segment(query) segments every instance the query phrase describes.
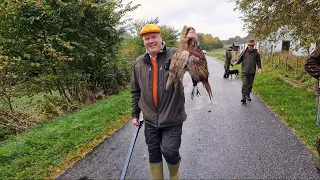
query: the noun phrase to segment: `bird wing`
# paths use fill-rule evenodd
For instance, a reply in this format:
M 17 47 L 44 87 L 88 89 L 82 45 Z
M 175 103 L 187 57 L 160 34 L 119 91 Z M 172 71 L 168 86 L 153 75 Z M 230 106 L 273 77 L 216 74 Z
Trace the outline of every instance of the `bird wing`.
M 209 75 L 209 73 L 206 59 L 204 55 L 199 47 L 196 42 L 197 41 L 192 42 L 192 40 L 189 44 L 188 50 L 189 52 L 189 57 L 187 67 L 187 69 L 191 76 L 199 81 L 202 81 L 202 79 L 207 79 Z
M 178 85 L 182 85 L 182 80 L 183 76 L 186 71 L 186 68 L 189 56 L 189 52 L 185 50 L 183 51 L 179 51 L 173 55 L 172 59 L 171 60 L 169 71 L 169 76 L 166 85 L 166 89 L 168 89 L 171 84 L 174 83 L 176 88 Z

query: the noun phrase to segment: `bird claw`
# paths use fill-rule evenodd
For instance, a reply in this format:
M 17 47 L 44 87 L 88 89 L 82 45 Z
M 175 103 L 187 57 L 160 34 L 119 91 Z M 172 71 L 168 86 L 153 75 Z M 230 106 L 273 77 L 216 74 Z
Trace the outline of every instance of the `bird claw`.
M 191 99 L 193 100 L 194 95 L 196 94 L 197 97 L 201 96 L 200 92 L 199 91 L 197 86 L 194 86 L 191 94 Z M 195 94 L 195 87 L 197 87 L 196 92 Z
M 201 95 L 198 89 L 197 90 L 196 95 L 197 97 L 201 96 Z

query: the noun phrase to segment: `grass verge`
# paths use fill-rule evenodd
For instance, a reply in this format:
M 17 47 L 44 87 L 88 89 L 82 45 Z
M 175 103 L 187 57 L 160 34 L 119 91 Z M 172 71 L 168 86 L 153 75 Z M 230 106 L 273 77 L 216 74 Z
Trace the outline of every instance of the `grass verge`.
M 316 98 L 313 93 L 309 91 L 304 87 L 295 86 L 285 81 L 281 78 L 279 73 L 270 71 L 269 72 L 265 72 L 260 75 L 256 77 L 254 84 L 253 91 L 279 116 L 298 136 L 311 150 L 315 150 L 315 144 L 317 135 L 320 130 L 319 127 L 315 126 L 315 122 L 317 113 L 317 107 Z
M 36 179 L 53 178 L 59 173 L 60 169 L 64 169 L 74 162 L 82 157 L 105 138 L 106 135 L 118 128 L 129 119 L 131 110 L 131 100 L 129 91 L 125 91 L 116 96 L 111 97 L 100 101 L 81 110 L 79 110 L 70 115 L 66 115 L 53 120 L 47 121 L 35 127 L 31 128 L 25 133 L 7 140 L 0 147 L 0 175 L 1 179 Z

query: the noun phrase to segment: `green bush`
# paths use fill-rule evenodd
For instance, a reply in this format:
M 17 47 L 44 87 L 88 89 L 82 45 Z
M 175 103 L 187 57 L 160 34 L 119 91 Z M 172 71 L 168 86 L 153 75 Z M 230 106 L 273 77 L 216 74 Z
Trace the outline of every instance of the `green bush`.
M 86 82 L 86 90 L 95 93 L 102 91 L 106 94 L 111 94 L 120 90 L 122 86 L 128 84 L 130 75 L 127 67 L 123 65 L 125 62 L 119 58 L 119 51 L 123 36 L 125 32 L 122 26 L 126 20 L 122 20 L 123 16 L 128 12 L 138 8 L 130 3 L 124 7 L 121 1 L 111 1 L 92 0 L 84 1 L 51 1 L 47 0 L 41 1 L 34 0 L 22 1 L 14 1 L 6 0 L 1 3 L 4 11 L 0 15 L 0 47 L 1 57 L 6 57 L 6 61 L 0 61 L 1 68 L 7 71 L 10 64 L 15 62 L 11 59 L 20 59 L 19 64 L 15 64 L 16 69 L 12 69 L 7 73 L 16 74 L 23 74 L 24 76 L 19 83 L 30 82 L 29 86 L 29 91 L 35 91 L 39 92 L 50 91 L 57 91 L 68 101 L 68 96 L 73 96 L 77 99 L 77 92 L 82 82 Z
M 12 135 L 15 135 L 23 132 L 29 127 L 39 122 L 39 119 L 36 118 L 32 116 L 32 115 L 25 112 L 19 111 L 21 110 L 11 111 L 10 109 L 4 108 L 0 108 L 0 142 Z

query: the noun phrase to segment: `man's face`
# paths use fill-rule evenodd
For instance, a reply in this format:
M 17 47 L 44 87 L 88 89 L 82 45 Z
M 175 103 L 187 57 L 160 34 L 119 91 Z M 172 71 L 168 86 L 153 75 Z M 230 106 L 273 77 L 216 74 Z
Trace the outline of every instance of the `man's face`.
M 143 35 L 143 38 L 144 44 L 148 52 L 153 56 L 157 55 L 157 54 L 161 48 L 162 46 L 162 37 L 160 33 L 147 33 Z
M 248 45 L 248 49 L 251 50 L 255 49 L 254 48 L 254 46 L 252 45 Z

